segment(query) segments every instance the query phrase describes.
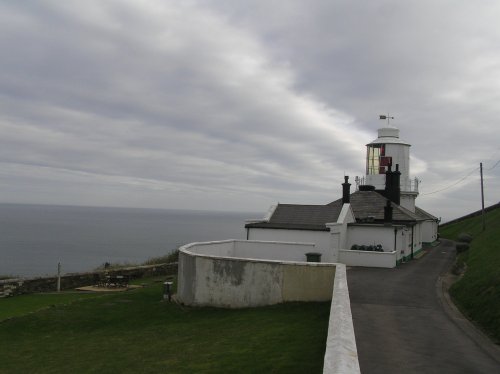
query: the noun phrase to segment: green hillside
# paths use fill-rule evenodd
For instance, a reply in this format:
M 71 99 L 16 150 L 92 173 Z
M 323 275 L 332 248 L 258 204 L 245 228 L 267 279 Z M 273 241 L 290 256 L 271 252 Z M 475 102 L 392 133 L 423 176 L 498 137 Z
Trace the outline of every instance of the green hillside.
M 474 238 L 468 251 L 460 254 L 458 260 L 466 262 L 466 271 L 463 277 L 451 287 L 450 293 L 461 310 L 477 323 L 498 342 L 500 342 L 500 207 L 486 214 L 486 230 L 482 232 L 482 220 L 481 216 L 469 218 L 463 221 L 454 223 L 440 228 L 441 237 L 456 240 L 458 235 L 463 232 L 471 233 Z

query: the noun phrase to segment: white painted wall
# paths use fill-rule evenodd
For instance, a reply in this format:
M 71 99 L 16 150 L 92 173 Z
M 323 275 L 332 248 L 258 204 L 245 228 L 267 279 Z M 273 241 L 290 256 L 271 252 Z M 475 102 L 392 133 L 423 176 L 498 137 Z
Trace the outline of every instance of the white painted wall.
M 285 261 L 306 261 L 306 253 L 312 252 L 316 252 L 315 244 L 311 243 L 276 242 L 262 241 L 235 241 L 235 245 L 232 257 Z
M 253 259 L 261 259 L 283 261 L 294 261 L 305 262 L 307 258 L 305 253 L 316 252 L 314 243 L 283 242 L 271 241 L 251 241 L 230 239 L 230 240 L 215 241 L 198 243 L 191 243 L 183 248 L 197 254 L 210 256 L 231 257 Z
M 423 221 L 419 222 L 414 226 L 414 242 L 413 251 L 414 253 L 422 249 L 422 225 Z
M 373 252 L 341 249 L 339 252 L 339 262 L 349 266 L 377 267 L 386 268 L 391 268 L 395 267 L 397 262 L 398 257 L 396 251 L 388 252 Z
M 235 240 L 230 239 L 226 240 L 217 241 L 193 243 L 188 244 L 189 247 L 196 248 L 196 253 L 201 254 L 217 256 L 229 256 L 229 257 L 233 256 L 235 243 Z
M 398 244 L 401 245 L 401 239 L 396 234 L 397 241 L 395 249 L 394 244 L 394 226 L 372 225 L 352 225 L 348 226 L 347 235 L 348 236 L 346 248 L 344 249 L 350 249 L 354 244 L 361 245 L 375 245 L 379 244 L 383 246 L 384 251 L 394 251 L 401 250 L 401 247 L 398 248 Z M 396 227 L 398 231 L 402 229 L 401 227 Z
M 272 229 L 248 228 L 248 240 L 271 241 L 296 242 L 303 243 L 314 243 L 315 247 L 314 251 L 322 254 L 321 262 L 335 262 L 334 256 L 330 247 L 330 233 L 327 231 L 318 231 L 296 230 Z
M 400 198 L 400 205 L 414 213 L 415 211 L 415 199 L 417 195 L 415 193 L 407 194 L 401 193 Z
M 424 242 L 431 243 L 437 240 L 438 229 L 438 225 L 437 222 L 428 220 L 430 221 L 426 221 L 422 222 L 422 241 Z

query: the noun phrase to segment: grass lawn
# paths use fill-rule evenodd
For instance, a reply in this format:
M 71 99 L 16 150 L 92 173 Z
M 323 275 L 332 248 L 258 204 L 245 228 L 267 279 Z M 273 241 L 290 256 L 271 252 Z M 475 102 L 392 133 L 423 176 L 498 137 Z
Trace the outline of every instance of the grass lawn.
M 8 318 L 17 317 L 42 310 L 57 305 L 65 305 L 78 300 L 98 297 L 101 295 L 93 294 L 88 294 L 71 292 L 71 293 L 62 292 L 58 294 L 53 293 L 47 294 L 41 294 L 23 295 L 15 297 L 0 299 L 0 322 Z
M 486 213 L 486 230 L 482 232 L 482 217 L 475 217 L 444 227 L 440 231 L 441 236 L 449 239 L 456 240 L 458 234 L 462 232 L 470 232 L 474 238 L 468 251 L 459 255 L 459 261 L 465 261 L 467 269 L 463 277 L 451 287 L 450 292 L 455 301 L 462 311 L 481 326 L 500 344 L 500 212 L 500 208 Z
M 0 322 L 0 373 L 91 373 L 95 372 L 156 373 L 318 373 L 322 370 L 327 331 L 330 303 L 291 303 L 268 307 L 233 310 L 209 308 L 189 308 L 161 301 L 161 283 L 150 283 L 149 287 L 124 293 L 110 294 L 60 303 L 54 302 L 54 306 Z M 26 302 L 20 297 L 0 301 L 0 311 L 5 302 Z

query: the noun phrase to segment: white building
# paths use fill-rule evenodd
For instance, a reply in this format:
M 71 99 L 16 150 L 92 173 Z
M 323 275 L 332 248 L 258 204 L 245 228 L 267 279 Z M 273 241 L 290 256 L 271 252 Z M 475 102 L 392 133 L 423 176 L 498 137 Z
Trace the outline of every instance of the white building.
M 392 127 L 385 127 L 378 130 L 378 138 L 367 145 L 366 168 L 366 176 L 356 179 L 358 190 L 351 194 L 350 184 L 346 176 L 343 185 L 342 198 L 325 205 L 311 205 L 279 204 L 271 208 L 265 219 L 246 222 L 247 240 L 258 240 L 314 243 L 316 253 L 321 255 L 321 262 L 341 262 L 349 265 L 393 267 L 399 262 L 411 259 L 422 250 L 424 244 L 434 242 L 437 238 L 438 219 L 414 205 L 418 194 L 418 179 L 410 180 L 410 170 L 409 143 L 402 141 L 399 137 L 399 129 Z M 299 260 L 303 261 L 307 257 L 305 252 Z

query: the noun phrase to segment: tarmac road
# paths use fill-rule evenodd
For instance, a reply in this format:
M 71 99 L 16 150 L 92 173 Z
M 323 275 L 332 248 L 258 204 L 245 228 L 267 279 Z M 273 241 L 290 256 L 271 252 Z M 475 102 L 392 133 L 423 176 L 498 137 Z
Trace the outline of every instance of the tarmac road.
M 444 240 L 440 245 L 427 250 L 425 256 L 391 269 L 367 268 L 348 268 L 347 275 L 353 320 L 361 372 L 365 374 L 380 373 L 500 373 L 500 350 L 490 342 L 457 313 L 448 307 L 437 284 L 439 276 L 445 274 L 449 269 L 455 257 L 455 250 L 452 242 Z

